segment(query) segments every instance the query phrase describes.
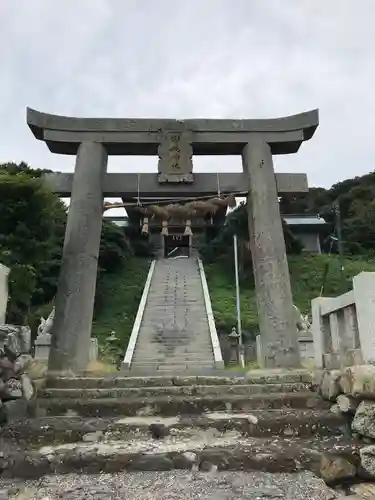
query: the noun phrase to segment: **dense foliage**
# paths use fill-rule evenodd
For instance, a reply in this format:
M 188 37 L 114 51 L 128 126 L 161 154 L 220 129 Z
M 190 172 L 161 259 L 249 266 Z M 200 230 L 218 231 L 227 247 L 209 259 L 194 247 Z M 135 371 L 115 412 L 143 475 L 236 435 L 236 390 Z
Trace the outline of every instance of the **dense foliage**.
M 9 280 L 10 296 L 7 313 L 9 322 L 23 323 L 31 309 L 52 301 L 56 292 L 67 215 L 65 206 L 57 196 L 51 192 L 42 180 L 41 175 L 47 171 L 30 169 L 25 163 L 17 164 L 10 163 L 0 165 L 0 262 L 9 267 L 11 271 Z M 114 271 L 131 251 L 122 229 L 106 221 L 103 225 L 99 262 L 100 270 Z
M 238 241 L 239 263 L 241 273 L 240 273 L 242 281 L 253 279 L 251 255 L 249 248 L 249 231 L 248 224 L 247 205 L 244 203 L 240 205 L 227 216 L 225 225 L 222 228 L 212 240 L 204 245 L 200 250 L 202 257 L 207 264 L 217 261 L 220 261 L 229 272 L 233 274 L 233 235 L 237 234 Z M 295 238 L 288 228 L 283 222 L 284 237 L 288 254 L 297 254 L 301 252 L 302 248 L 299 240 Z
M 281 201 L 281 211 L 285 214 L 315 214 L 320 213 L 326 220 L 334 225 L 336 216 L 336 209 L 339 205 L 342 227 L 342 233 L 344 250 L 348 254 L 356 254 L 373 252 L 375 247 L 375 172 L 369 174 L 340 182 L 333 185 L 330 189 L 318 188 L 313 188 L 306 194 L 298 196 L 284 196 Z

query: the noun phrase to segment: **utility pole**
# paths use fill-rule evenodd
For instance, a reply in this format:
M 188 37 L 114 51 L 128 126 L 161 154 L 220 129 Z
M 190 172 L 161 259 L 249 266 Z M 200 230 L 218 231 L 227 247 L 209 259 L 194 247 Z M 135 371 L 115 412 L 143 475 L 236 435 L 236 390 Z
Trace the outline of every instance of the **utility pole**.
M 242 330 L 241 317 L 240 298 L 239 279 L 238 258 L 238 254 L 237 235 L 235 234 L 233 235 L 234 255 L 235 272 L 236 294 L 236 301 L 237 323 L 238 345 L 239 359 L 241 367 L 244 368 L 245 364 L 243 348 Z
M 337 200 L 334 205 L 335 215 L 336 234 L 337 238 L 340 267 L 341 279 L 341 284 L 343 284 L 344 280 L 344 253 L 343 248 L 342 231 L 341 214 L 339 200 Z

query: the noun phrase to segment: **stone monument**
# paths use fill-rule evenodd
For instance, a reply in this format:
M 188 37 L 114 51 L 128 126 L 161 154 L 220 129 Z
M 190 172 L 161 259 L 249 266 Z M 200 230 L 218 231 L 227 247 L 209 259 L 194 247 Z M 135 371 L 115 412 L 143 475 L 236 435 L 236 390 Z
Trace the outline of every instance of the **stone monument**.
M 314 110 L 297 115 L 275 119 L 256 120 L 200 119 L 183 120 L 153 119 L 76 118 L 44 114 L 28 108 L 27 121 L 36 138 L 45 142 L 52 153 L 76 155 L 75 174 L 50 174 L 44 177 L 53 190 L 61 196 L 71 197 L 56 304 L 49 369 L 58 373 L 80 373 L 88 363 L 103 210 L 103 197 L 146 198 L 209 196 L 217 194 L 219 190 L 217 174 L 192 172 L 192 155 L 242 155 L 243 173 L 220 173 L 220 194 L 248 195 L 250 246 L 252 254 L 258 307 L 259 324 L 263 342 L 265 365 L 269 367 L 297 367 L 300 363 L 287 258 L 277 195 L 308 191 L 307 179 L 305 174 L 274 174 L 272 155 L 296 153 L 302 143 L 312 137 L 318 125 L 318 111 Z M 159 172 L 154 174 L 106 174 L 108 155 L 159 155 Z

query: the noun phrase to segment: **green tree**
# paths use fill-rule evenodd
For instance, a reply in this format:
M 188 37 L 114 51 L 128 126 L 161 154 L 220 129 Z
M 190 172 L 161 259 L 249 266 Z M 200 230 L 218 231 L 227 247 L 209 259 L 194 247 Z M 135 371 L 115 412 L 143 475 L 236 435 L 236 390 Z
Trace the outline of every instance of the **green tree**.
M 52 193 L 41 177 L 47 170 L 33 170 L 25 163 L 18 164 L 8 163 L 0 166 L 0 261 L 11 269 L 9 280 L 10 298 L 7 314 L 9 322 L 23 323 L 32 308 L 51 302 L 55 296 L 57 288 L 67 215 L 67 209 L 58 196 Z M 105 221 L 103 225 L 99 259 L 100 271 L 107 272 L 115 271 L 132 251 L 123 230 L 110 222 Z

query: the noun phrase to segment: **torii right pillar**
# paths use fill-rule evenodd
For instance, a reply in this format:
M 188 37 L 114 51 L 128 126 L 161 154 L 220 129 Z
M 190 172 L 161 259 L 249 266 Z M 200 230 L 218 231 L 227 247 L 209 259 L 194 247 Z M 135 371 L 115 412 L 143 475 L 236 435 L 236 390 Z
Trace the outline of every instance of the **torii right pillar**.
M 251 135 L 248 142 L 245 146 L 242 155 L 244 171 L 248 174 L 249 185 L 248 204 L 248 216 L 250 243 L 255 281 L 260 332 L 262 341 L 262 352 L 265 368 L 291 368 L 300 366 L 300 360 L 297 331 L 293 306 L 293 302 L 285 242 L 279 208 L 278 196 L 273 164 L 271 148 L 261 135 Z

